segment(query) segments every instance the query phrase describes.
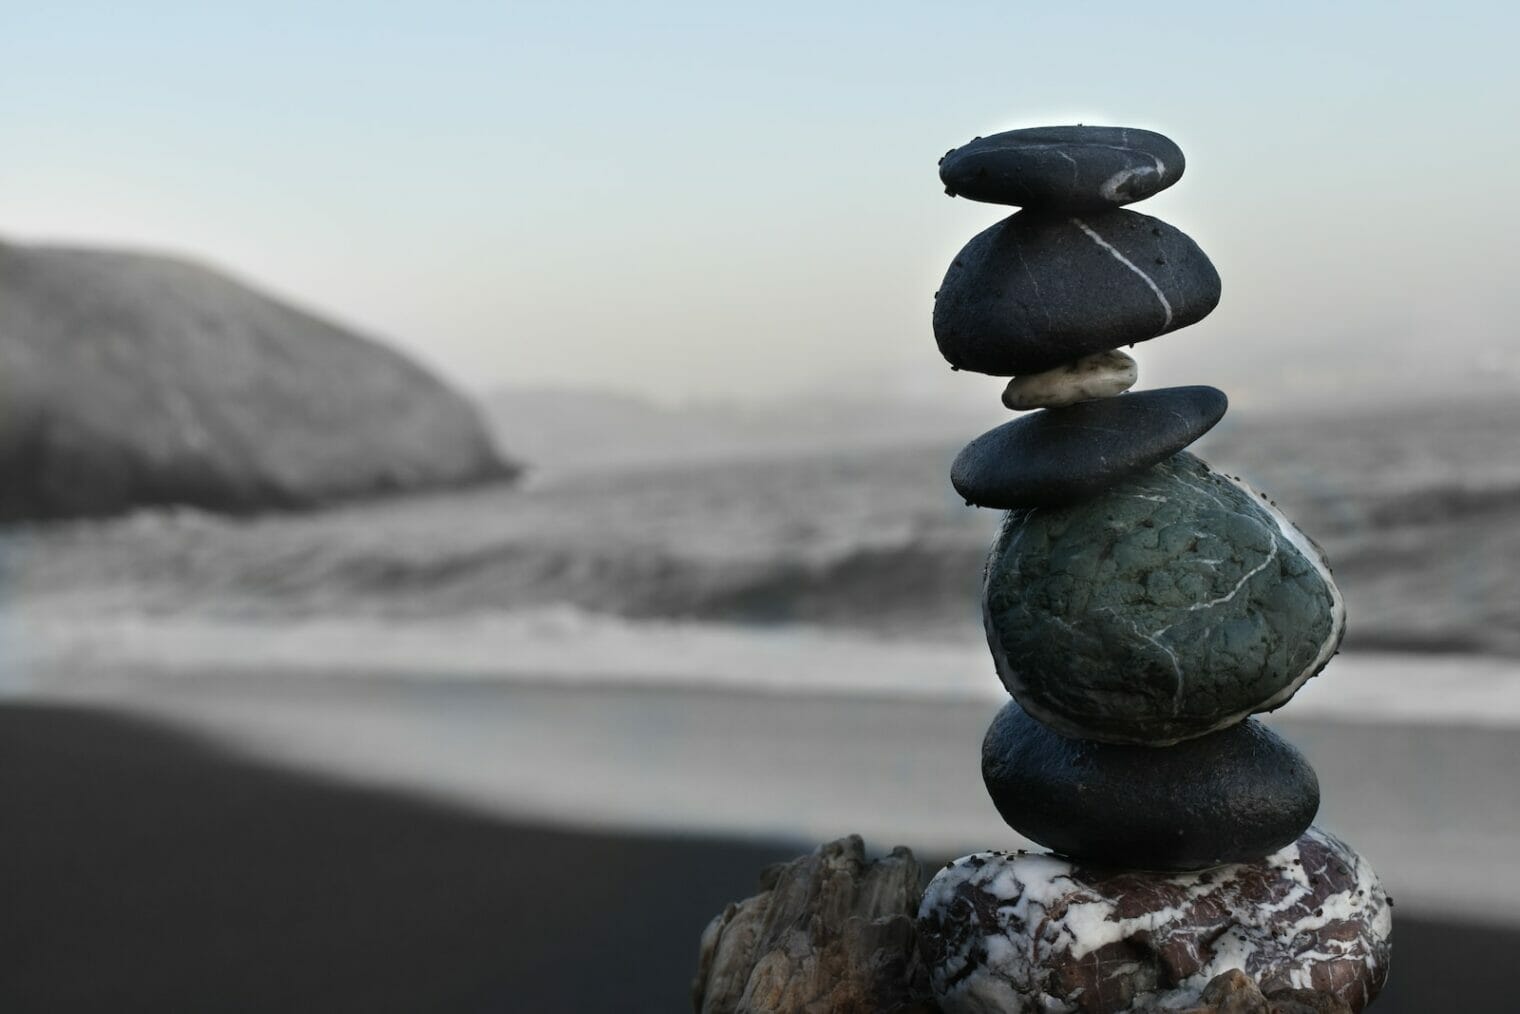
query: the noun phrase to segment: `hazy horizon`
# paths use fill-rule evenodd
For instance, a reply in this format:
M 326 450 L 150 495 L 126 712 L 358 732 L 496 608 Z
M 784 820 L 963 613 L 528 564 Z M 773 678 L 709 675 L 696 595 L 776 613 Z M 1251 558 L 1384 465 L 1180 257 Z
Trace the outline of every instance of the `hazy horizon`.
M 1190 4 L 1153 19 L 1126 7 L 1077 12 L 983 6 L 717 9 L 685 3 L 660 7 L 404 4 L 376 13 L 351 4 L 262 6 L 255 12 L 158 2 L 126 9 L 71 3 L 0 13 L 0 239 L 120 245 L 190 255 L 403 348 L 474 392 L 509 383 L 627 391 L 667 404 L 707 399 L 765 403 L 808 391 L 995 399 L 999 382 L 949 375 L 928 327 L 933 292 L 956 249 L 1005 210 L 944 197 L 934 171 L 939 154 L 975 135 L 1019 125 L 1081 121 L 1140 125 L 1170 133 L 1189 157 L 1182 183 L 1136 209 L 1174 223 L 1199 241 L 1225 279 L 1222 305 L 1202 324 L 1138 347 L 1142 386 L 1213 382 L 1242 404 L 1347 396 L 1363 400 L 1439 387 L 1520 388 L 1520 352 L 1511 340 L 1520 302 L 1505 241 L 1520 218 L 1504 191 L 1518 143 L 1506 125 L 1520 106 L 1520 73 L 1506 52 L 1520 19 L 1513 9 L 1461 3 L 1430 19 L 1401 6 L 1361 2 L 1330 10 L 1299 3 L 1265 14 Z

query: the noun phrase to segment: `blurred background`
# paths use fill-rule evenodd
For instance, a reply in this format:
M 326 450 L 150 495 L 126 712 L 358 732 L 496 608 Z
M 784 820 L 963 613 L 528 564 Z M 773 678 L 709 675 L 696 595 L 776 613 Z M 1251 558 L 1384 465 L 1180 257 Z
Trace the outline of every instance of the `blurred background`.
M 1520 74 L 1510 52 L 1520 16 L 1501 4 L 1176 5 L 844 4 L 727 8 L 696 4 L 0 4 L 0 896 L 0 995 L 7 1010 L 680 1010 L 705 920 L 752 890 L 761 865 L 856 831 L 874 851 L 905 843 L 927 860 L 1020 844 L 986 800 L 978 769 L 981 734 L 1004 698 L 981 634 L 976 586 L 997 515 L 962 506 L 947 483 L 960 444 L 1004 418 L 999 379 L 950 373 L 931 339 L 931 298 L 951 257 L 1000 210 L 944 196 L 935 160 L 976 134 L 1049 123 L 1122 123 L 1166 132 L 1187 152 L 1187 176 L 1141 208 L 1197 239 L 1224 277 L 1223 303 L 1202 323 L 1136 348 L 1141 388 L 1204 382 L 1227 390 L 1233 408 L 1197 452 L 1268 493 L 1328 551 L 1351 612 L 1346 651 L 1271 722 L 1311 756 L 1324 786 L 1320 821 L 1367 855 L 1399 902 L 1393 979 L 1377 1010 L 1502 1009 L 1502 959 L 1520 940 L 1520 787 L 1520 288 L 1512 280 Z

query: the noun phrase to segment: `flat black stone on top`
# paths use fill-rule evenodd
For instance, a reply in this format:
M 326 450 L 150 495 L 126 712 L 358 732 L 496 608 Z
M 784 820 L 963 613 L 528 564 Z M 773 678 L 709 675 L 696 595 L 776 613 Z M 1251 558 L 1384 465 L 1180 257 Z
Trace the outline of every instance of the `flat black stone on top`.
M 1188 870 L 1259 858 L 1291 843 L 1310 826 L 1319 806 L 1318 777 L 1300 752 L 1261 724 L 1250 719 L 1221 731 L 1164 748 L 1107 744 L 1064 737 L 1043 726 L 1011 701 L 997 714 L 984 739 L 982 761 L 984 780 L 997 810 L 1015 831 L 1040 844 L 1078 860 L 1099 865 L 1152 870 Z
M 1019 129 L 979 138 L 947 153 L 940 163 L 940 176 L 949 194 L 987 203 L 1070 211 L 1101 210 L 1142 200 L 1172 185 L 1182 176 L 1185 164 L 1181 148 L 1159 133 L 1133 128 L 1076 125 Z
M 1202 320 L 1217 305 L 1221 292 L 1220 278 L 1206 255 L 1187 235 L 1158 219 L 1121 209 L 1082 215 L 1021 211 L 977 235 L 956 255 L 936 295 L 932 326 L 943 357 L 955 368 L 1001 376 L 1040 372 L 1092 353 L 1142 342 Z
M 1188 386 L 1129 393 L 1026 414 L 978 436 L 962 449 L 951 466 L 951 484 L 972 505 L 991 508 L 1046 507 L 1069 504 L 1094 495 L 1134 473 L 1154 465 L 1189 446 L 1222 419 L 1229 405 L 1225 393 L 1210 386 Z

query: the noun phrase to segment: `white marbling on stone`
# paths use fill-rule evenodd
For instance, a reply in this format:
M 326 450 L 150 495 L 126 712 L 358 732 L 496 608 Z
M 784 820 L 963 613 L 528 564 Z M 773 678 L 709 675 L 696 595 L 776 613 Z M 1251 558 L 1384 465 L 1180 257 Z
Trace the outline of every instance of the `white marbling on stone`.
M 1043 372 L 1018 376 L 1011 379 L 1002 396 L 1003 403 L 1007 408 L 1017 411 L 1068 406 L 1079 402 L 1118 395 L 1132 387 L 1138 379 L 1138 367 L 1134 358 L 1116 349 L 1091 354 Z
M 919 928 L 935 994 L 947 1014 L 1102 1012 L 1116 1014 L 1149 1006 L 1186 1006 L 1196 1003 L 1210 979 L 1232 968 L 1242 969 L 1266 991 L 1293 987 L 1336 995 L 1358 1012 L 1371 1002 L 1387 978 L 1392 924 L 1391 906 L 1374 872 L 1352 849 L 1319 828 L 1310 828 L 1297 842 L 1264 859 L 1182 874 L 1100 870 L 1047 854 L 992 852 L 967 856 L 947 866 L 931 881 L 920 907 Z

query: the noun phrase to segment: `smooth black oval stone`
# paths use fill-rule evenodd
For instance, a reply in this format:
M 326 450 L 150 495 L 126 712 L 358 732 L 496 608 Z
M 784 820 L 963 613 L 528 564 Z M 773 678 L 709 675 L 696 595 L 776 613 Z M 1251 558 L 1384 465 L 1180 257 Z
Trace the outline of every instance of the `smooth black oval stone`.
M 1012 700 L 997 715 L 984 738 L 982 760 L 984 782 L 1000 815 L 1017 833 L 1067 856 L 1095 864 L 1155 870 L 1197 869 L 1263 857 L 1296 840 L 1311 824 L 1320 803 L 1316 773 L 1299 751 L 1254 719 L 1165 748 L 1109 744 L 1063 737 L 1035 720 Z
M 1134 128 L 1093 126 L 1054 126 L 1007 131 L 977 139 L 945 154 L 938 171 L 948 193 L 977 201 L 1007 205 L 1071 211 L 1101 210 L 1142 200 L 1172 185 L 1182 176 L 1185 165 L 1182 149 L 1162 134 Z
M 975 236 L 954 259 L 936 296 L 932 323 L 941 354 L 955 368 L 1002 376 L 1039 372 L 1089 354 L 1141 342 L 1202 320 L 1219 303 L 1221 280 L 1209 259 L 1187 235 L 1158 219 L 1121 209 L 1086 215 L 1054 215 L 1023 210 Z
M 1026 414 L 976 437 L 960 451 L 951 466 L 951 485 L 972 505 L 1001 509 L 1060 506 L 1088 498 L 1186 448 L 1216 424 L 1226 412 L 1229 402 L 1224 392 L 1210 386 L 1186 386 L 1129 393 Z

